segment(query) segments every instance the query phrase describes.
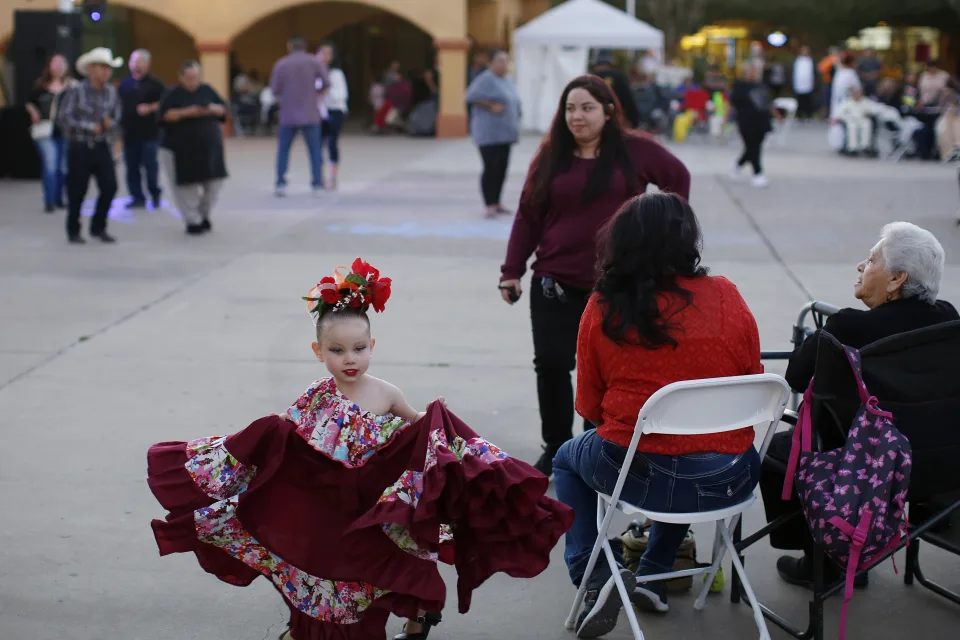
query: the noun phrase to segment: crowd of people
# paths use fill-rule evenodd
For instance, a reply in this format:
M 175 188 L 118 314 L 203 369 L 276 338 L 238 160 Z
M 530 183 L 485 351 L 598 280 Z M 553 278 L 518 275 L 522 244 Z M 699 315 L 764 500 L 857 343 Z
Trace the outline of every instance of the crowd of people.
M 144 49 L 133 51 L 129 61 L 130 75 L 116 85 L 110 82 L 112 72 L 124 63 L 109 50 L 100 46 L 77 58 L 76 69 L 82 81 L 71 80 L 66 59 L 56 54 L 48 62 L 26 106 L 32 120 L 31 135 L 43 160 L 43 200 L 46 213 L 66 207 L 66 234 L 70 244 L 85 244 L 81 231 L 81 213 L 92 176 L 99 191 L 89 229 L 89 236 L 109 245 L 117 240 L 108 232 L 109 214 L 118 190 L 114 142 L 122 140 L 129 198 L 124 206 L 133 210 L 147 207 L 147 194 L 154 209 L 161 207 L 159 171 L 161 160 L 188 235 L 201 235 L 213 229 L 209 218 L 222 182 L 227 176 L 220 124 L 228 116 L 224 101 L 213 88 L 200 80 L 200 64 L 193 60 L 182 65 L 178 84 L 168 88 L 149 72 L 152 56 Z

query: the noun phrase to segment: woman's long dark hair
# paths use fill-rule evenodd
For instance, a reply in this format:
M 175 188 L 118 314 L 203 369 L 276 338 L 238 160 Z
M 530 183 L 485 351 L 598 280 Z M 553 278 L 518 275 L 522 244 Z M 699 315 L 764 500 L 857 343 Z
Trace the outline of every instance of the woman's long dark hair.
M 701 266 L 702 235 L 697 217 L 685 199 L 672 193 L 651 193 L 628 200 L 607 226 L 604 232 L 600 267 L 601 273 L 596 286 L 603 310 L 602 328 L 605 336 L 616 343 L 638 345 L 650 349 L 678 345 L 673 333 L 683 329 L 670 319 L 693 302 L 692 294 L 677 283 L 677 278 L 705 276 L 708 270 Z M 660 310 L 660 294 L 675 294 L 681 302 Z
M 59 57 L 66 59 L 62 54 L 54 54 L 48 58 L 45 64 L 41 75 L 35 83 L 35 89 L 45 89 L 48 84 L 52 81 L 53 77 L 51 67 L 54 58 Z M 65 76 L 64 81 L 69 74 L 69 68 Z
M 636 193 L 639 184 L 627 148 L 627 128 L 621 105 L 614 92 L 604 80 L 594 75 L 583 75 L 568 83 L 561 95 L 558 107 L 549 132 L 540 146 L 530 171 L 528 187 L 522 197 L 537 210 L 545 210 L 548 204 L 551 185 L 555 177 L 571 168 L 577 146 L 575 139 L 566 122 L 566 105 L 569 92 L 579 88 L 586 90 L 603 106 L 609 118 L 602 130 L 597 160 L 589 177 L 583 196 L 583 203 L 591 202 L 608 190 L 613 175 L 619 169 L 631 193 Z

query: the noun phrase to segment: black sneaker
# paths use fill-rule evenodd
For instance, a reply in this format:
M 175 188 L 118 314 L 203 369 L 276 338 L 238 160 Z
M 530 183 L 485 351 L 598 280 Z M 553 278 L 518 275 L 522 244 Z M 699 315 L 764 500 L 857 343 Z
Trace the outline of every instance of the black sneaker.
M 96 238 L 103 243 L 108 244 L 115 243 L 116 239 L 110 235 L 105 231 L 95 233 L 91 233 L 91 237 Z
M 537 461 L 533 465 L 533 467 L 544 475 L 549 479 L 553 480 L 553 459 L 556 452 L 546 447 L 543 447 L 543 452 Z
M 777 572 L 785 582 L 808 589 L 813 591 L 813 567 L 812 560 L 806 555 L 797 558 L 784 555 L 777 560 Z M 827 560 L 824 569 L 824 581 L 827 586 L 843 578 L 845 574 L 840 569 Z M 864 588 L 868 586 L 868 573 L 855 576 L 854 586 L 858 588 Z
M 615 629 L 623 603 L 619 594 L 614 577 L 610 577 L 599 590 L 588 590 L 584 600 L 584 607 L 577 625 L 577 637 L 588 639 L 597 638 L 607 634 Z M 619 573 L 628 590 L 634 582 L 634 573 L 628 569 L 620 568 Z
M 631 603 L 635 606 L 637 610 L 650 613 L 665 613 L 669 611 L 669 607 L 667 599 L 667 591 L 665 582 L 660 581 L 645 583 L 637 583 L 633 592 L 630 597 Z
M 68 235 L 68 242 L 71 244 L 85 244 L 86 242 L 84 238 L 78 234 L 76 235 Z
M 203 224 L 191 224 L 186 226 L 186 233 L 189 235 L 200 235 L 206 232 L 206 229 Z
M 209 220 L 210 219 L 204 219 L 201 225 L 204 231 L 212 231 L 212 225 Z

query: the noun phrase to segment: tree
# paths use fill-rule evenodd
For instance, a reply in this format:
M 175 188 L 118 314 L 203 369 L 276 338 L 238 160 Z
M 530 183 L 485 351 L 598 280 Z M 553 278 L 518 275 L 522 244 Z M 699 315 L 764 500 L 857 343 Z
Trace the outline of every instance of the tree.
M 707 7 L 711 0 L 639 0 L 638 9 L 649 22 L 664 32 L 665 46 L 667 51 L 674 50 L 681 37 L 687 34 L 695 32 L 703 26 Z

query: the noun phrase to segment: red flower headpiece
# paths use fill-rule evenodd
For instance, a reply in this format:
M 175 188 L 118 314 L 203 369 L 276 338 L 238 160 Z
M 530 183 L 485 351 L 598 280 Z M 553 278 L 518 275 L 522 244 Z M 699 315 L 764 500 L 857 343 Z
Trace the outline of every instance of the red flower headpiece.
M 304 298 L 309 312 L 316 315 L 317 320 L 328 310 L 338 311 L 348 308 L 355 308 L 365 312 L 371 307 L 378 313 L 384 311 L 385 305 L 391 294 L 391 286 L 392 282 L 390 278 L 381 278 L 378 270 L 358 257 L 352 264 L 350 272 L 345 276 L 340 273 L 347 267 L 337 267 L 333 276 L 324 277 Z

